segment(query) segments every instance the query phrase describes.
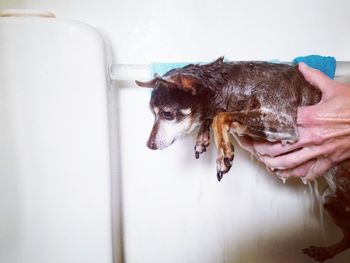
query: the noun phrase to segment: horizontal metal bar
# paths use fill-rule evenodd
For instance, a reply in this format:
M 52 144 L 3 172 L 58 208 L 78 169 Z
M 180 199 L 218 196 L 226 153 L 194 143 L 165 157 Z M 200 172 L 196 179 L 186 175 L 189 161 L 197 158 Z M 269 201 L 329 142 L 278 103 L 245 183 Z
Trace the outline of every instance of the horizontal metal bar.
M 150 69 L 149 64 L 114 64 L 109 67 L 109 73 L 110 77 L 119 88 L 128 88 L 135 87 L 135 80 L 149 80 L 151 76 L 150 75 Z M 345 83 L 350 83 L 350 61 L 337 61 L 336 68 L 335 76 L 335 80 Z M 291 64 L 290 62 L 282 62 L 280 63 Z
M 346 83 L 350 83 L 350 61 L 337 61 L 336 65 L 335 80 L 336 80 L 340 82 Z

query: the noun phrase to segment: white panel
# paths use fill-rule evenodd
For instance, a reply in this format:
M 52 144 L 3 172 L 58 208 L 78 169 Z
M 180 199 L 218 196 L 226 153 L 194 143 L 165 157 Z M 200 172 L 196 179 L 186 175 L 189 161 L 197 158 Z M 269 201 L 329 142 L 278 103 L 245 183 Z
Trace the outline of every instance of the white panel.
M 0 262 L 13 263 L 63 263 L 112 262 L 110 171 L 105 66 L 103 41 L 92 29 L 82 24 L 56 19 L 34 18 L 0 18 L 0 182 Z

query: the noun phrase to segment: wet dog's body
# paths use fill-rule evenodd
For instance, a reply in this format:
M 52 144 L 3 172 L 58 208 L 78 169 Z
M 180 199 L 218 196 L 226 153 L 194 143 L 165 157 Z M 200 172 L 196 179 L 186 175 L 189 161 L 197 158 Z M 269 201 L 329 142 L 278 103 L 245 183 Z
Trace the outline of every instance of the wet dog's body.
M 189 65 L 183 68 L 175 69 L 168 72 L 162 77 L 157 76 L 149 82 L 136 82 L 140 86 L 153 88 L 150 105 L 155 117 L 155 122 L 147 146 L 152 149 L 162 149 L 173 143 L 177 138 L 199 126 L 199 132 L 196 140 L 195 151 L 196 159 L 208 148 L 209 142 L 210 127 L 212 127 L 216 145 L 218 149 L 217 168 L 217 177 L 220 182 L 222 175 L 230 170 L 234 154 L 234 149 L 229 139 L 230 133 L 236 136 L 248 136 L 254 139 L 273 141 L 294 142 L 298 140 L 296 121 L 298 107 L 316 104 L 321 100 L 321 93 L 318 89 L 307 82 L 297 68 L 288 65 L 263 62 L 224 62 L 222 57 L 214 62 L 204 65 Z M 350 194 L 345 192 L 343 187 L 339 187 L 339 180 L 346 181 L 349 187 L 350 181 L 350 174 L 344 169 L 340 167 L 333 170 L 329 178 L 333 182 L 332 192 L 325 199 L 325 208 L 344 232 L 344 240 L 334 247 L 326 248 L 309 248 L 303 251 L 320 262 L 348 248 L 350 243 L 350 222 L 350 213 L 347 208 L 350 203 Z
M 288 65 L 263 62 L 235 62 L 225 63 L 222 58 L 210 64 L 204 65 L 189 65 L 183 68 L 171 70 L 162 77 L 155 77 L 151 82 L 136 82 L 141 86 L 154 87 L 150 105 L 156 117 L 154 126 L 147 144 L 150 149 L 162 149 L 170 145 L 176 138 L 185 133 L 193 130 L 196 126 L 200 126 L 196 144 L 196 158 L 204 151 L 209 143 L 209 127 L 213 126 L 215 141 L 219 151 L 217 162 L 217 176 L 220 181 L 223 174 L 229 171 L 233 157 L 233 147 L 228 138 L 228 132 L 238 135 L 246 135 L 256 139 L 262 139 L 272 141 L 286 141 L 293 142 L 298 139 L 296 124 L 297 107 L 314 104 L 320 100 L 321 94 L 319 90 L 306 81 L 297 68 Z

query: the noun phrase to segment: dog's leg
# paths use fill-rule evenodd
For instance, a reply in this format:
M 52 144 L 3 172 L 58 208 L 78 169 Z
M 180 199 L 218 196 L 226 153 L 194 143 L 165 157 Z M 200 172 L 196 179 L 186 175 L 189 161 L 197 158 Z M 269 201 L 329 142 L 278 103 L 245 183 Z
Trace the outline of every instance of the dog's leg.
M 321 247 L 311 246 L 307 248 L 303 249 L 303 253 L 314 259 L 317 262 L 322 262 L 333 257 L 349 248 L 350 248 L 350 213 L 347 209 L 348 202 L 344 203 L 344 198 L 337 193 L 326 197 L 326 201 L 324 207 L 332 218 L 335 223 L 340 227 L 343 233 L 343 239 L 335 244 L 330 246 L 325 247 Z
M 331 246 L 325 247 L 319 247 L 311 246 L 308 248 L 303 249 L 303 253 L 314 259 L 317 262 L 323 262 L 328 259 L 329 259 L 342 252 L 350 247 L 349 238 L 344 237 L 341 241 Z
M 222 112 L 218 114 L 213 120 L 212 127 L 213 127 L 215 143 L 218 149 L 217 168 L 217 179 L 220 181 L 222 178 L 224 173 L 227 173 L 230 169 L 232 165 L 231 163 L 234 157 L 234 148 L 229 139 L 229 134 L 234 117 L 231 113 Z
M 196 159 L 199 159 L 201 153 L 206 152 L 206 150 L 210 143 L 210 128 L 212 121 L 213 120 L 205 120 L 201 126 L 198 133 L 196 141 L 195 150 L 195 155 Z
M 218 149 L 217 168 L 217 177 L 219 181 L 222 179 L 223 175 L 229 171 L 231 167 L 234 156 L 234 148 L 232 144 L 229 140 L 229 132 L 235 133 L 239 135 L 245 135 L 258 136 L 261 138 L 265 138 L 266 136 L 264 132 L 264 126 L 261 125 L 262 114 L 258 111 L 254 112 L 243 112 L 239 111 L 237 112 L 224 112 L 220 113 L 214 118 L 212 128 L 213 126 L 214 136 L 215 142 Z
M 318 262 L 322 262 L 333 257 L 338 254 L 349 248 L 350 248 L 350 212 L 349 208 L 350 204 L 349 195 L 349 185 L 350 175 L 349 171 L 338 166 L 333 169 L 333 177 L 332 181 L 336 187 L 335 192 L 329 194 L 325 196 L 324 208 L 332 218 L 335 224 L 342 230 L 343 234 L 343 239 L 339 242 L 333 245 L 326 247 L 318 247 L 312 246 L 302 250 L 305 254 L 313 258 Z

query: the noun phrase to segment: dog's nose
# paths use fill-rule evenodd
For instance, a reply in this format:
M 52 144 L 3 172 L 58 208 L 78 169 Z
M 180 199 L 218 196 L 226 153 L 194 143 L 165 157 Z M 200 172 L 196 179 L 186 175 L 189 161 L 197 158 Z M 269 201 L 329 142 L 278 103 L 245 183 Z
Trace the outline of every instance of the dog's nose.
M 153 150 L 156 150 L 157 148 L 157 146 L 154 140 L 149 140 L 147 143 L 147 147 Z

